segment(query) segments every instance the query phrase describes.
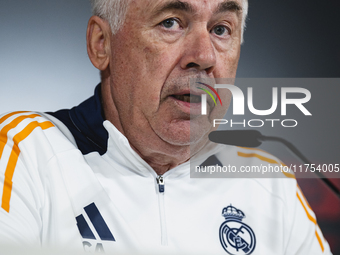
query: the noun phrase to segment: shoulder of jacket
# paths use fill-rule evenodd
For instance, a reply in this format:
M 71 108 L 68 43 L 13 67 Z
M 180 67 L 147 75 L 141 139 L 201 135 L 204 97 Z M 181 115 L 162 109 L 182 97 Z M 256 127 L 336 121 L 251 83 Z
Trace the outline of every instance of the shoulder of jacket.
M 54 127 L 53 123 L 48 120 L 41 114 L 33 112 L 12 112 L 1 116 L 0 117 L 0 171 L 3 175 L 4 178 L 3 183 L 2 202 L 1 206 L 5 211 L 9 212 L 10 202 L 12 195 L 12 187 L 14 182 L 24 189 L 24 183 L 29 182 L 33 179 L 36 180 L 35 186 L 41 186 L 39 180 L 40 180 L 38 170 L 40 165 L 48 161 L 53 155 L 53 150 L 50 149 L 50 143 L 44 133 L 45 131 Z
M 33 131 L 37 129 L 44 130 L 54 127 L 54 124 L 46 118 L 41 113 L 33 112 L 12 112 L 7 114 L 0 116 L 0 132 L 3 143 L 5 138 L 12 138 L 15 144 L 19 143 L 26 139 Z
M 35 150 L 41 151 L 50 147 L 56 153 L 67 150 L 73 149 L 75 148 L 74 144 L 64 133 L 59 127 L 61 123 L 56 123 L 56 120 L 52 119 L 48 114 L 36 112 L 22 111 L 18 112 L 12 112 L 0 116 L 0 158 L 1 156 L 1 148 L 6 146 L 11 147 L 19 154 L 20 148 L 28 150 L 27 152 Z
M 223 165 L 235 166 L 236 171 L 245 171 L 238 175 L 238 173 L 234 174 L 232 178 L 247 178 L 257 183 L 258 187 L 265 190 L 268 194 L 284 201 L 295 199 L 295 195 L 297 187 L 295 176 L 291 169 L 287 166 L 279 159 L 273 155 L 263 150 L 254 148 L 248 148 L 232 146 L 228 146 L 226 150 L 222 150 L 215 155 Z
M 217 158 L 221 160 L 221 162 L 228 163 L 234 163 L 235 165 L 247 167 L 259 167 L 264 169 L 270 166 L 279 171 L 275 172 L 280 174 L 274 177 L 278 177 L 295 179 L 295 176 L 291 169 L 275 156 L 263 150 L 255 148 L 251 148 L 232 146 L 228 146 L 228 150 L 222 150 L 216 154 Z M 259 177 L 265 177 L 264 175 Z

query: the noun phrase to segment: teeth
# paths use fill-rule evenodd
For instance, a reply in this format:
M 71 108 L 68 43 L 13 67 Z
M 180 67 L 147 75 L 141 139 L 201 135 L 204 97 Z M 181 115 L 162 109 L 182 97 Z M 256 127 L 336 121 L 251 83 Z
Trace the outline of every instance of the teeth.
M 191 103 L 200 103 L 201 101 L 201 97 L 199 96 L 187 94 L 183 95 L 174 95 L 173 97 L 177 99 L 178 100 Z

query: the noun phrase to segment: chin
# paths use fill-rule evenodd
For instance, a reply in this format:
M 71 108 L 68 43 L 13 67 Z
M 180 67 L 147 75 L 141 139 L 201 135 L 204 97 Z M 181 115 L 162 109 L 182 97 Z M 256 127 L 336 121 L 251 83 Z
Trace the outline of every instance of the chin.
M 160 132 L 159 135 L 163 141 L 175 146 L 191 146 L 195 144 L 201 143 L 205 143 L 208 138 L 207 137 L 208 133 L 210 132 L 212 128 L 211 123 L 206 122 L 204 124 L 200 121 L 191 120 L 189 121 L 182 121 L 170 124 L 166 129 L 162 130 L 164 132 Z

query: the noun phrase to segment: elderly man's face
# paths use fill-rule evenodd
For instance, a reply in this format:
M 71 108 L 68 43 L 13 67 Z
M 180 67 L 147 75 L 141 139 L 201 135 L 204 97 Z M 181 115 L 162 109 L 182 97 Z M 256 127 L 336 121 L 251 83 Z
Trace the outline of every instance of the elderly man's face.
M 190 92 L 190 78 L 230 78 L 235 77 L 240 51 L 242 14 L 240 10 L 243 1 L 203 0 L 131 0 L 125 23 L 119 32 L 111 38 L 110 76 L 111 96 L 118 113 L 121 126 L 120 130 L 139 151 L 150 146 L 160 150 L 170 151 L 179 148 L 197 143 L 203 143 L 212 127 L 211 123 L 212 119 L 223 116 L 225 110 L 208 103 L 208 115 L 202 117 L 200 103 L 187 103 L 187 96 Z M 224 101 L 224 105 L 230 104 L 226 92 L 218 91 Z

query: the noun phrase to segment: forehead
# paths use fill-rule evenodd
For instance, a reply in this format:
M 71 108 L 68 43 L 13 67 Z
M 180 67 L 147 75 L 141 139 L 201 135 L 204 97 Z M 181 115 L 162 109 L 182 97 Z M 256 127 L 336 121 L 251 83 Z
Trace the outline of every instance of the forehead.
M 234 12 L 238 14 L 242 12 L 243 0 L 132 0 L 130 7 L 137 7 L 135 8 L 131 8 L 130 11 L 135 12 L 143 12 L 144 16 L 150 14 L 150 15 L 168 11 L 182 11 L 190 13 L 196 15 L 212 14 L 222 12 Z

